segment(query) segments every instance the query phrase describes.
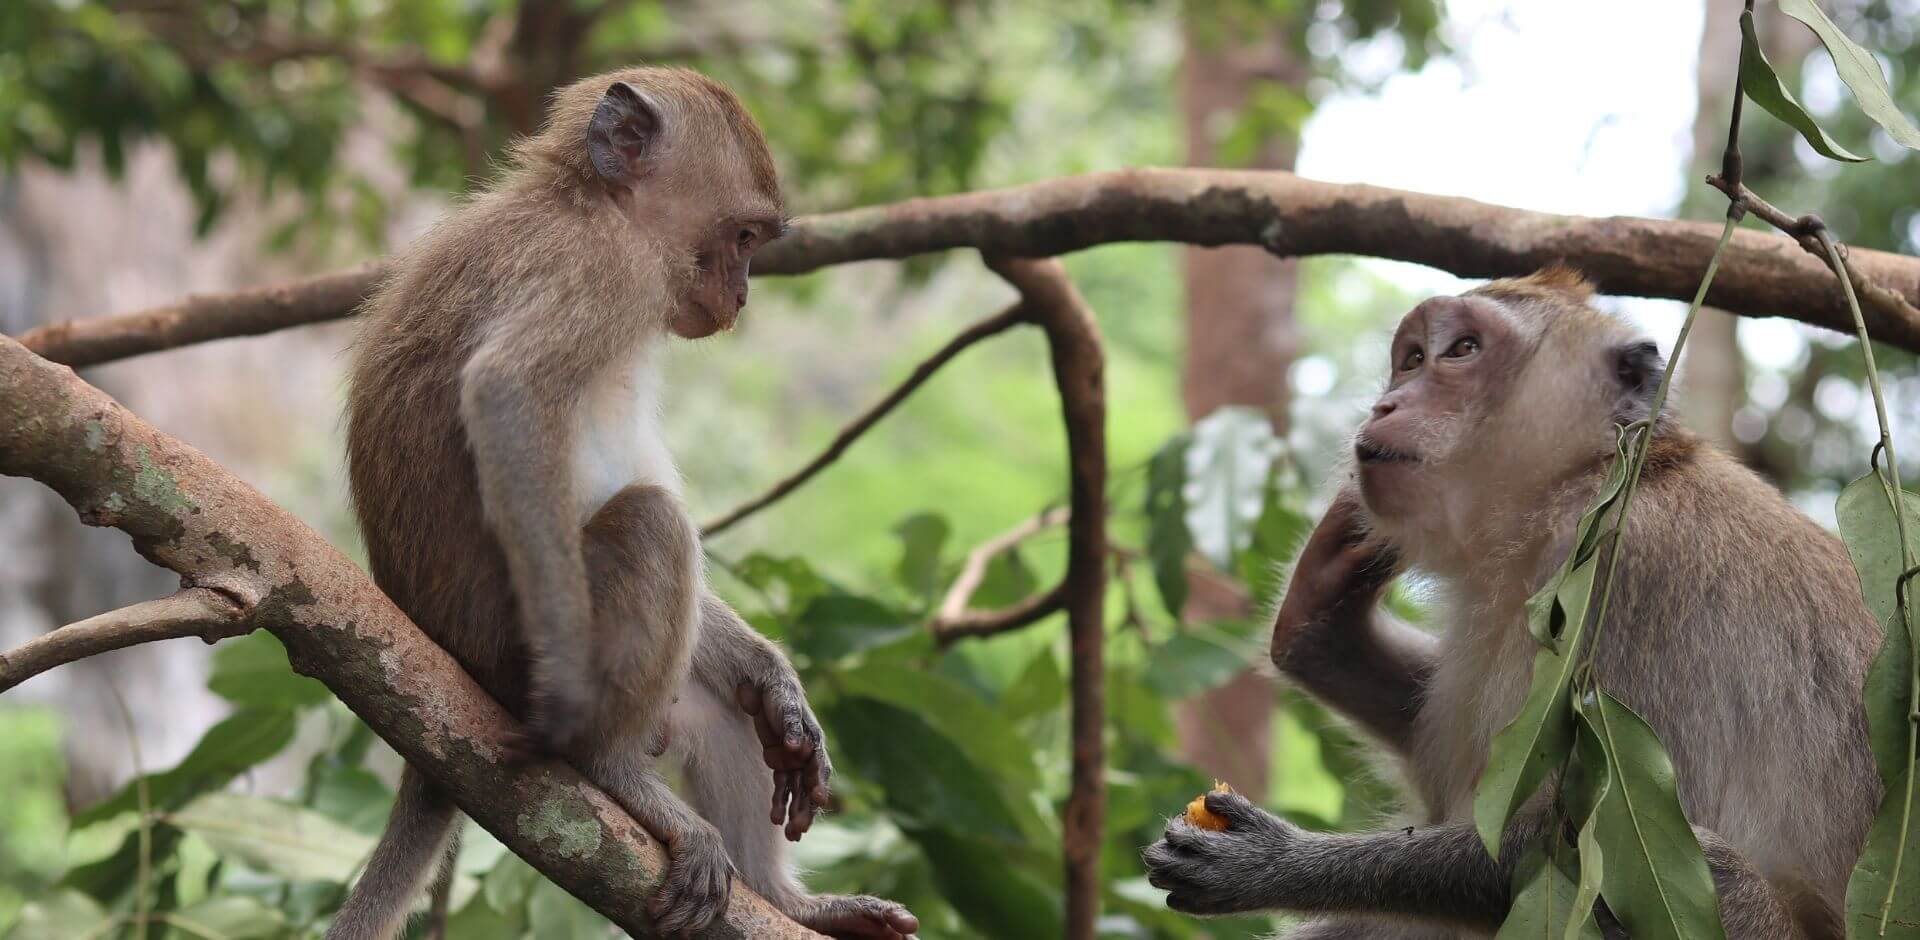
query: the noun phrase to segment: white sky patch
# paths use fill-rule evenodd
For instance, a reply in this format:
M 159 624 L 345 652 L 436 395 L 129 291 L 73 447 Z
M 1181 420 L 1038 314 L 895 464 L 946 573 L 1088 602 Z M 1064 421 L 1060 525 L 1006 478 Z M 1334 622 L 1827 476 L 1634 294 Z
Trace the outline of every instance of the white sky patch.
M 1450 0 L 1447 18 L 1456 56 L 1388 79 L 1377 94 L 1334 94 L 1319 104 L 1304 130 L 1298 170 L 1308 177 L 1462 196 L 1508 206 L 1567 214 L 1669 216 L 1682 198 L 1690 152 L 1702 12 L 1700 5 L 1669 0 L 1620 0 L 1600 5 L 1534 0 Z M 1365 261 L 1366 268 L 1413 291 L 1455 292 L 1470 283 L 1442 272 L 1403 263 Z M 1615 307 L 1670 344 L 1685 306 L 1667 301 L 1624 300 Z

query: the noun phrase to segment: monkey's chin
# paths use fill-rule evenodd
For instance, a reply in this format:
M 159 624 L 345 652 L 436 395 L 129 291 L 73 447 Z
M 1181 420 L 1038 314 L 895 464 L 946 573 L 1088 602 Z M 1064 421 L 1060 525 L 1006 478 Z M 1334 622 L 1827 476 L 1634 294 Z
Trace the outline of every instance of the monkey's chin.
M 1361 462 L 1356 469 L 1360 495 L 1369 513 L 1380 518 L 1401 518 L 1416 509 L 1422 490 L 1422 464 L 1411 459 Z
M 718 317 L 703 311 L 688 311 L 673 318 L 670 327 L 674 334 L 683 339 L 694 340 L 706 338 L 723 331 L 730 331 L 737 320 L 737 315 L 730 317 Z

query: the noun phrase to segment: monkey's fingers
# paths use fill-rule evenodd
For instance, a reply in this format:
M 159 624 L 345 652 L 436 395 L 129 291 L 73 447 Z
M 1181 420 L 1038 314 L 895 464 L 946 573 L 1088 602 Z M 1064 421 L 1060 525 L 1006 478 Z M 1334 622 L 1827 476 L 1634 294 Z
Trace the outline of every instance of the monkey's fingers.
M 838 938 L 853 940 L 905 940 L 918 930 L 919 922 L 906 908 L 894 902 L 868 896 L 825 896 L 813 899 L 812 908 L 795 919 L 810 929 Z
M 770 811 L 770 822 L 775 825 L 781 825 L 786 821 L 788 814 L 788 806 L 799 785 L 799 776 L 796 772 L 775 770 L 773 774 L 775 784 Z

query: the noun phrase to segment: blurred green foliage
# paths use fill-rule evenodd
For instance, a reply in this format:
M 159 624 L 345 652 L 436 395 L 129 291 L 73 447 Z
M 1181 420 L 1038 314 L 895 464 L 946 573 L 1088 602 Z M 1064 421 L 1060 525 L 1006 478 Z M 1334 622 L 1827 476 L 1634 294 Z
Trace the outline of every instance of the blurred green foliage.
M 14 0 L 0 5 L 0 162 L 84 166 L 90 151 L 113 173 L 143 140 L 166 145 L 209 227 L 239 204 L 284 220 L 274 242 L 317 253 L 316 265 L 379 249 L 393 167 L 424 191 L 458 191 L 483 174 L 504 140 L 538 120 L 539 93 L 559 81 L 637 60 L 697 66 L 736 87 L 765 125 L 801 212 L 1182 158 L 1174 80 L 1186 17 L 1202 26 L 1241 17 L 1313 27 L 1341 42 L 1392 33 L 1414 63 L 1438 48 L 1432 0 L 1377 0 L 1355 4 L 1083 0 L 1047 5 L 977 0 L 509 3 L 504 0 L 250 0 L 112 5 L 74 0 Z M 797 846 L 812 888 L 894 896 L 921 916 L 926 938 L 1057 936 L 1062 905 L 1059 816 L 1068 778 L 1067 665 L 1061 619 L 939 651 L 925 625 L 972 545 L 1065 499 L 1065 453 L 1042 337 L 1023 330 L 970 353 L 810 486 L 709 547 L 715 584 L 759 628 L 791 649 L 835 749 L 837 808 Z M 392 803 L 383 744 L 317 684 L 292 676 L 276 640 L 258 634 L 218 646 L 209 687 L 234 706 L 187 757 L 89 808 L 63 805 L 58 725 L 42 713 L 0 709 L 0 776 L 12 800 L 0 817 L 0 936 L 81 937 L 152 911 L 147 937 L 307 937 L 322 931 Z M 1115 581 L 1110 591 L 1108 808 L 1102 933 L 1116 937 L 1255 937 L 1273 929 L 1269 917 L 1199 921 L 1170 913 L 1143 878 L 1137 852 L 1208 781 L 1180 761 L 1171 707 L 1265 659 L 1259 622 L 1183 623 L 1161 593 L 1201 545 L 1257 603 L 1275 590 L 1274 566 L 1302 534 L 1323 454 L 1276 440 L 1249 414 L 1223 413 L 1188 434 L 1177 394 L 1180 295 L 1176 248 L 1121 244 L 1068 259 L 1107 339 Z M 694 402 L 668 421 L 705 445 L 680 455 L 703 508 L 722 508 L 816 448 L 837 426 L 835 389 L 793 394 L 798 370 L 717 351 L 673 364 Z M 851 282 L 834 271 L 783 281 L 757 299 L 748 332 L 800 321 L 817 354 L 886 328 L 885 363 L 856 387 L 881 385 L 994 301 L 941 287 L 943 273 L 978 265 L 963 257 Z M 1273 807 L 1313 827 L 1359 826 L 1394 808 L 1354 741 L 1323 710 L 1289 694 L 1275 729 Z M 469 834 L 454 892 L 453 937 L 595 936 L 605 923 L 476 829 Z M 1344 261 L 1307 263 L 1306 347 L 1340 378 L 1334 400 L 1370 382 L 1373 362 L 1348 337 L 1405 308 L 1404 299 Z M 1338 67 L 1315 57 L 1316 85 L 1263 87 L 1232 130 L 1227 158 L 1267 134 L 1295 132 Z M 975 603 L 1008 604 L 1061 577 L 1064 534 L 1052 529 L 995 561 Z M 292 793 L 260 793 L 246 783 L 264 762 L 311 753 Z M 926 294 L 939 315 L 892 323 L 889 300 Z

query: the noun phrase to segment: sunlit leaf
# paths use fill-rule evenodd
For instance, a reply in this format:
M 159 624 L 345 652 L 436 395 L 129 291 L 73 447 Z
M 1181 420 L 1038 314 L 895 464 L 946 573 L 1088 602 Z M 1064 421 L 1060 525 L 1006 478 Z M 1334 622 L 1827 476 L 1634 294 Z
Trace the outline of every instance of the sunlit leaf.
M 1780 0 L 1779 7 L 1782 12 L 1804 23 L 1815 33 L 1829 53 L 1841 78 L 1853 93 L 1855 102 L 1863 112 L 1885 130 L 1894 141 L 1910 149 L 1920 150 L 1920 130 L 1900 110 L 1893 100 L 1886 78 L 1874 56 L 1847 36 L 1810 0 Z
M 1192 438 L 1185 434 L 1177 436 L 1161 447 L 1149 463 L 1145 502 L 1147 528 L 1146 547 L 1156 585 L 1167 613 L 1177 621 L 1182 617 L 1188 590 L 1186 561 L 1193 548 L 1193 540 L 1186 521 L 1187 506 L 1184 494 L 1186 479 L 1186 449 Z
M 941 561 L 941 553 L 951 533 L 951 527 L 944 516 L 933 513 L 918 513 L 908 517 L 893 527 L 893 533 L 901 539 L 901 556 L 895 567 L 895 577 L 915 598 L 929 598 L 937 588 Z
M 178 928 L 169 937 L 191 937 L 197 940 L 214 937 L 230 940 L 254 940 L 258 938 L 278 937 L 286 927 L 286 919 L 280 911 L 253 897 L 229 894 L 207 899 L 168 913 L 169 922 Z
M 168 817 L 172 824 L 203 839 L 223 854 L 255 869 L 291 880 L 321 880 L 345 883 L 373 848 L 374 838 L 348 828 L 313 810 L 279 801 L 242 794 L 222 792 L 204 795 Z
M 1040 583 L 1017 546 L 1012 546 L 990 559 L 984 570 L 982 579 L 970 599 L 970 607 L 978 609 L 996 609 L 1024 600 L 1036 592 Z
M 86 894 L 73 890 L 60 890 L 28 902 L 19 910 L 18 919 L 6 934 L 6 940 L 70 940 L 83 937 L 104 937 L 112 916 Z
M 1799 132 L 1815 151 L 1832 159 L 1850 162 L 1862 162 L 1868 159 L 1854 154 L 1834 142 L 1782 83 L 1764 53 L 1757 37 L 1751 12 L 1742 12 L 1741 23 L 1743 37 L 1739 72 L 1741 89 L 1747 97 Z
M 1714 884 L 1702 851 L 1679 802 L 1673 767 L 1655 732 L 1640 716 L 1601 690 L 1579 713 L 1600 744 L 1613 771 L 1612 784 L 1595 807 L 1595 837 L 1606 859 L 1602 894 L 1613 914 L 1636 940 L 1711 940 L 1724 937 Z
M 1886 938 L 1902 940 L 1920 939 L 1920 891 L 1908 886 L 1920 884 L 1920 810 L 1908 816 L 1906 807 L 1911 795 L 1908 788 L 1913 770 L 1891 783 L 1871 827 L 1864 850 L 1850 878 L 1846 898 L 1846 920 L 1849 938 Z M 1896 856 L 1901 857 L 1897 890 L 1893 868 Z M 1904 846 L 1900 836 L 1905 825 Z
M 1847 485 L 1836 502 L 1836 527 L 1851 556 L 1868 608 L 1885 629 L 1883 644 L 1869 667 L 1865 696 L 1870 742 L 1883 782 L 1901 777 L 1910 760 L 1908 748 L 1913 668 L 1907 623 L 1900 617 L 1895 585 L 1904 567 L 1898 524 L 1888 494 L 1891 488 L 1875 470 Z M 1914 557 L 1920 560 L 1920 497 L 1908 491 L 1901 496 L 1909 526 L 1907 540 Z M 1908 590 L 1920 589 L 1920 578 Z
M 1258 409 L 1233 406 L 1221 408 L 1195 424 L 1185 458 L 1185 483 L 1182 490 L 1186 507 L 1186 523 L 1197 549 L 1219 569 L 1232 571 L 1236 557 L 1251 543 L 1254 525 L 1261 515 L 1265 500 L 1265 489 L 1275 460 L 1282 448 L 1266 415 Z
M 318 704 L 329 699 L 332 693 L 317 680 L 295 673 L 289 663 L 286 651 L 279 639 L 269 632 L 262 630 L 220 644 L 214 648 L 210 678 L 206 684 L 210 690 L 236 704 L 293 708 Z
M 238 774 L 279 753 L 292 738 L 295 721 L 292 711 L 278 708 L 242 708 L 209 729 L 194 748 L 174 769 L 146 775 L 147 797 L 155 811 L 178 809 L 199 794 L 222 788 Z M 129 783 L 112 797 L 74 816 L 73 825 L 77 829 L 139 807 L 137 781 Z

